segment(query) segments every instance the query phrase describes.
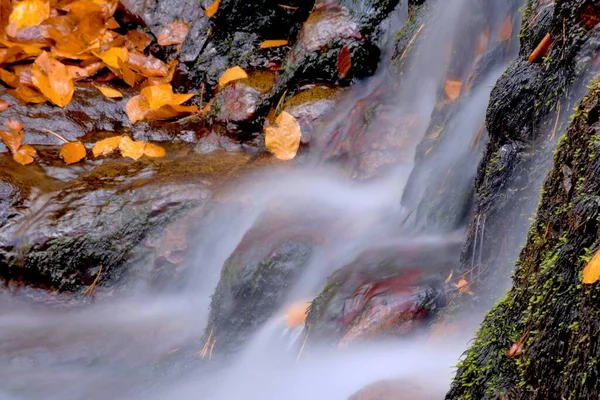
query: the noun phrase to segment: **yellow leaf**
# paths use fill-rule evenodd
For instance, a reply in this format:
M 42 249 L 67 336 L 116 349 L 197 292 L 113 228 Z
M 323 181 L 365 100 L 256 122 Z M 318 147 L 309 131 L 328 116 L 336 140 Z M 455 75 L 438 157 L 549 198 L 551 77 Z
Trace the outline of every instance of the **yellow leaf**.
M 115 89 L 108 87 L 97 87 L 97 88 L 102 94 L 108 98 L 122 98 L 123 94 L 119 91 Z
M 115 69 L 119 70 L 119 59 L 122 62 L 128 62 L 129 58 L 129 54 L 127 48 L 123 47 L 113 47 L 103 52 L 93 51 L 92 52 L 95 56 L 99 58 L 108 66 Z
M 267 48 L 284 46 L 288 44 L 288 41 L 286 40 L 265 40 L 260 44 L 260 48 Z
M 151 110 L 156 110 L 165 105 L 179 105 L 196 95 L 192 93 L 182 94 L 173 93 L 172 88 L 170 84 L 160 84 L 146 87 L 141 90 L 141 95 L 144 96 L 148 103 Z
M 592 284 L 597 282 L 600 278 L 600 251 L 596 252 L 592 259 L 588 263 L 585 267 L 583 271 L 583 284 Z
M 166 152 L 164 148 L 160 146 L 150 143 L 146 143 L 146 145 L 144 149 L 144 153 L 147 157 L 160 158 L 165 156 Z
M 123 136 L 120 141 L 119 148 L 123 157 L 129 157 L 136 160 L 143 156 L 146 144 L 145 142 L 139 141 L 134 141 L 127 136 Z
M 20 148 L 13 156 L 14 161 L 15 161 L 23 165 L 25 165 L 29 164 L 33 162 L 33 156 L 35 156 L 36 152 L 36 151 L 32 146 L 28 145 L 24 145 L 20 147 Z
M 71 101 L 74 91 L 74 85 L 70 74 L 68 68 L 57 60 L 49 56 L 47 52 L 43 52 L 36 60 L 31 69 L 31 79 L 34 86 L 39 89 L 42 94 L 49 100 L 60 107 L 65 107 Z
M 267 148 L 280 160 L 290 160 L 294 158 L 298 150 L 300 144 L 301 134 L 300 126 L 294 117 L 287 112 L 283 111 L 277 118 L 275 121 L 275 126 L 268 127 L 265 131 L 265 143 Z
M 248 77 L 246 73 L 242 68 L 238 66 L 233 66 L 235 67 L 230 68 L 224 72 L 221 76 L 218 81 L 220 87 L 224 86 L 228 83 L 236 80 L 243 79 Z
M 50 17 L 50 3 L 46 0 L 24 0 L 14 4 L 13 9 L 9 17 L 9 23 L 14 23 L 17 29 L 25 28 L 26 27 L 39 25 L 46 19 Z
M 94 157 L 105 155 L 112 153 L 120 144 L 122 137 L 120 136 L 116 136 L 108 138 L 96 142 L 92 150 Z
M 76 163 L 85 158 L 86 154 L 86 150 L 84 146 L 81 142 L 70 142 L 62 146 L 60 153 L 61 159 L 62 157 L 66 164 L 71 164 Z
M 129 100 L 126 106 L 126 112 L 131 123 L 133 124 L 143 119 L 149 113 L 150 109 L 148 102 L 144 96 L 140 95 L 136 95 Z
M 220 2 L 220 0 L 215 0 L 210 6 L 206 8 L 205 13 L 208 18 L 210 18 L 214 16 L 218 10 Z

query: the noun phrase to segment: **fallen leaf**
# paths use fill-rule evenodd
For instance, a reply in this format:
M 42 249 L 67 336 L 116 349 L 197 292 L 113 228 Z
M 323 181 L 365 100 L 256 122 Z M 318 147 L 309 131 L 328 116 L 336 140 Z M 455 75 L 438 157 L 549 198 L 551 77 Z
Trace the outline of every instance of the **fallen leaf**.
M 106 26 L 107 28 L 112 30 L 120 28 L 120 26 L 118 22 L 113 18 L 111 18 L 106 22 Z
M 19 86 L 19 78 L 14 74 L 4 69 L 0 69 L 0 80 L 1 80 L 6 84 L 11 87 L 15 88 Z
M 470 292 L 469 287 L 469 283 L 464 279 L 460 279 L 455 285 L 455 286 L 460 293 L 468 293 Z
M 92 150 L 94 157 L 97 157 L 110 154 L 119 146 L 122 138 L 121 136 L 110 137 L 96 142 Z
M 108 98 L 122 98 L 123 94 L 119 91 L 115 89 L 108 87 L 98 86 L 97 88 L 102 94 Z
M 305 302 L 302 303 L 294 304 L 287 310 L 286 315 L 286 325 L 293 328 L 304 324 L 306 320 L 308 310 L 311 303 Z
M 284 9 L 292 10 L 293 11 L 298 10 L 298 7 L 288 6 L 290 5 L 276 4 L 280 7 Z
M 84 146 L 81 142 L 77 141 L 78 142 L 70 142 L 63 145 L 60 152 L 60 156 L 67 164 L 71 164 L 76 163 L 85 158 L 86 154 L 86 150 Z
M 121 79 L 131 87 L 134 87 L 136 82 L 138 78 L 138 76 L 135 71 L 132 70 L 126 63 L 119 59 L 118 62 L 120 68 L 121 78 Z
M 26 104 L 30 103 L 34 104 L 38 104 L 45 103 L 47 100 L 41 93 L 34 89 L 27 86 L 19 86 L 17 89 L 8 91 L 9 94 Z
M 537 47 L 533 50 L 528 59 L 529 62 L 532 63 L 537 61 L 541 59 L 547 55 L 552 44 L 552 40 L 549 33 L 544 36 L 544 37 Z
M 505 41 L 510 40 L 510 39 L 512 35 L 512 19 L 510 15 L 505 19 L 500 29 L 496 38 L 496 42 L 500 43 Z
M 489 45 L 490 39 L 490 26 L 486 25 L 485 29 L 479 34 L 476 40 L 474 53 L 477 55 L 484 53 L 487 49 Z
M 174 21 L 162 30 L 158 37 L 157 42 L 160 46 L 176 45 L 183 43 L 188 33 L 189 29 L 188 24 L 182 21 Z
M 36 60 L 31 69 L 31 78 L 33 83 L 48 100 L 61 107 L 65 107 L 71 100 L 74 92 L 74 85 L 72 79 L 66 66 L 55 59 L 49 56 L 47 52 L 43 52 Z
M 218 81 L 219 86 L 222 87 L 233 81 L 247 78 L 248 76 L 242 68 L 238 66 L 234 66 L 226 70 L 221 76 Z
M 17 162 L 22 165 L 28 165 L 34 161 L 33 157 L 36 153 L 36 150 L 32 146 L 28 145 L 22 145 L 19 149 L 13 156 L 13 160 Z
M 0 112 L 5 110 L 9 107 L 9 103 L 6 101 L 2 99 L 0 99 Z
M 24 134 L 22 131 L 23 126 L 21 122 L 14 120 L 10 119 L 5 122 L 5 125 L 9 128 L 10 132 L 0 131 L 0 136 L 6 147 L 10 150 L 12 154 L 16 154 L 21 146 L 22 141 Z
M 96 51 L 92 51 L 92 54 L 99 58 L 108 66 L 115 69 L 119 69 L 119 59 L 123 62 L 128 62 L 129 58 L 129 53 L 126 47 L 114 47 L 102 52 Z
M 208 18 L 210 18 L 214 16 L 218 10 L 220 2 L 220 0 L 215 0 L 210 6 L 206 8 L 205 13 Z
M 519 342 L 515 343 L 514 343 L 509 350 L 508 355 L 509 358 L 513 358 L 522 355 L 522 343 L 517 343 Z
M 267 48 L 284 46 L 288 44 L 288 41 L 286 40 L 265 40 L 260 44 L 260 48 Z
M 130 50 L 134 50 L 143 51 L 152 43 L 152 38 L 148 34 L 135 30 L 131 30 L 133 31 L 128 31 L 126 36 L 130 44 Z
M 301 130 L 300 126 L 294 117 L 286 112 L 284 111 L 276 118 L 274 126 L 266 127 L 265 134 L 265 142 L 266 146 L 278 159 L 287 161 L 293 159 L 296 155 L 300 144 L 301 134 Z
M 123 136 L 120 141 L 119 148 L 123 157 L 129 157 L 136 160 L 143 156 L 146 143 L 141 141 L 134 141 L 127 136 Z
M 162 84 L 145 87 L 141 91 L 141 95 L 144 96 L 148 103 L 150 110 L 157 110 L 163 106 L 168 105 L 179 105 L 191 99 L 195 94 L 191 93 L 183 94 L 174 93 L 170 84 Z
M 338 56 L 337 65 L 337 70 L 339 75 L 341 79 L 344 79 L 352 66 L 350 49 L 349 49 L 348 45 L 344 45 L 340 52 Z
M 457 99 L 459 97 L 462 85 L 462 81 L 452 80 L 447 80 L 445 84 L 445 92 L 448 98 L 453 101 Z
M 9 24 L 15 24 L 17 29 L 25 28 L 26 27 L 39 25 L 46 19 L 50 17 L 50 4 L 48 0 L 25 0 L 18 2 L 13 2 L 13 8 L 9 18 Z
M 147 77 L 164 77 L 168 75 L 169 71 L 169 66 L 157 58 L 151 55 L 146 56 L 132 52 L 129 56 L 127 63 L 127 65 L 141 74 Z
M 194 105 L 188 106 L 174 105 L 168 104 L 163 106 L 156 110 L 152 110 L 146 114 L 144 118 L 148 120 L 162 120 L 180 117 L 198 112 L 198 107 Z
M 144 154 L 148 157 L 157 158 L 161 158 L 165 156 L 166 152 L 164 148 L 155 144 L 150 143 L 146 143 L 144 150 Z
M 589 262 L 588 262 L 583 271 L 583 284 L 592 284 L 597 282 L 600 278 L 600 251 L 597 251 Z
M 129 119 L 132 124 L 144 119 L 145 115 L 150 111 L 150 108 L 148 102 L 144 96 L 140 95 L 136 95 L 130 99 L 126 105 L 125 109 Z

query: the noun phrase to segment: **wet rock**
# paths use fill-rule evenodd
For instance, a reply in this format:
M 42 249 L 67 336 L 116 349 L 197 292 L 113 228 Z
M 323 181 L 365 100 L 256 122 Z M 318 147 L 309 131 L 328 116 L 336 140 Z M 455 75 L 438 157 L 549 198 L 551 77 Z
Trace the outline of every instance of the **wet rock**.
M 260 91 L 246 84 L 238 82 L 234 82 L 223 89 L 215 97 L 211 109 L 215 116 L 217 122 L 241 122 L 249 120 L 253 116 L 257 109 L 260 99 Z
M 449 289 L 444 282 L 452 267 L 452 255 L 458 253 L 458 242 L 448 243 L 427 244 L 416 241 L 410 244 L 393 245 L 371 250 L 359 256 L 355 261 L 339 270 L 330 277 L 326 286 L 319 296 L 313 301 L 307 320 L 307 327 L 310 331 L 309 342 L 337 343 L 343 347 L 355 342 L 384 337 L 395 337 L 413 334 L 418 328 L 427 326 L 428 320 L 441 308 L 447 304 Z
M 109 282 L 120 277 L 140 254 L 136 249 L 145 239 L 188 210 L 202 205 L 207 201 L 219 177 L 227 176 L 249 160 L 244 154 L 231 155 L 183 157 L 175 155 L 171 158 L 133 161 L 128 159 L 112 158 L 65 167 L 56 157 L 56 150 L 49 150 L 47 156 L 42 149 L 36 164 L 25 167 L 20 178 L 32 187 L 24 207 L 14 209 L 10 222 L 0 227 L 0 276 L 25 282 L 29 284 L 62 290 L 76 290 L 92 282 L 102 267 L 101 282 Z M 53 175 L 44 177 L 46 187 L 35 184 L 41 168 Z M 2 166 L 16 164 L 5 154 L 0 156 Z M 166 255 L 174 261 L 177 254 Z M 27 174 L 26 169 L 34 170 L 33 174 Z

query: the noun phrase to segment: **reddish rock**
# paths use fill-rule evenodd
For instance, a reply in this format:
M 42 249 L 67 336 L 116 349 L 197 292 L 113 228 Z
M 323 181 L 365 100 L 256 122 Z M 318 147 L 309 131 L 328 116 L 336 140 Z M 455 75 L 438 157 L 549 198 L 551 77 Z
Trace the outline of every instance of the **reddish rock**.
M 226 87 L 216 95 L 212 109 L 216 114 L 217 121 L 222 122 L 241 122 L 249 120 L 253 116 L 257 109 L 260 99 L 260 92 L 259 90 L 244 83 L 238 82 L 234 82 Z

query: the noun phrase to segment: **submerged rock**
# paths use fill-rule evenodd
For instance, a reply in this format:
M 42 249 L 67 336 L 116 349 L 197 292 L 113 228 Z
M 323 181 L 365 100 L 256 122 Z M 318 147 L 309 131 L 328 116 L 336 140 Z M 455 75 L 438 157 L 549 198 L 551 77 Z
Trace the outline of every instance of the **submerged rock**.
M 431 394 L 429 390 L 425 389 L 423 384 L 418 384 L 414 382 L 409 382 L 399 379 L 397 380 L 385 380 L 376 382 L 367 386 L 348 398 L 348 400 L 409 400 L 430 399 Z

